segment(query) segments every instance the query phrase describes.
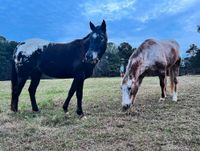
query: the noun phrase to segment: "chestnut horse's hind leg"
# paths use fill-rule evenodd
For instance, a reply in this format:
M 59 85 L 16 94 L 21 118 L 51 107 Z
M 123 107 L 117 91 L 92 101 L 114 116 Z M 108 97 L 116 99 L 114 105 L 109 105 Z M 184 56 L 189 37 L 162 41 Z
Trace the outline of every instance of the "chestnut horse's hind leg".
M 163 73 L 159 75 L 160 82 L 161 92 L 161 99 L 160 97 L 159 101 L 164 101 L 166 96 L 166 90 L 167 78 L 166 73 Z
M 18 106 L 19 96 L 26 82 L 27 78 L 25 77 L 18 77 L 17 79 L 17 83 L 16 81 L 15 85 L 11 86 L 13 87 L 12 89 L 12 93 L 11 106 L 11 110 L 15 112 L 19 111 L 18 110 Z
M 32 110 L 36 112 L 37 112 L 39 111 L 36 101 L 35 95 L 37 87 L 39 84 L 41 76 L 41 72 L 39 71 L 34 71 L 31 76 L 31 83 L 28 90 L 29 91 L 29 95 L 31 100 Z

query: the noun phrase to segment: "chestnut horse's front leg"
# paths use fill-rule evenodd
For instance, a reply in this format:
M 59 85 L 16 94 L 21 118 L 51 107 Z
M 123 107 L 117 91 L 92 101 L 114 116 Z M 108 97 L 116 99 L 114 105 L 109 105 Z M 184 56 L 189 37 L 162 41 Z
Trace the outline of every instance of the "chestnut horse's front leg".
M 159 101 L 164 101 L 166 96 L 166 90 L 167 78 L 165 73 L 161 75 L 159 75 L 160 82 L 161 92 L 161 99 L 160 97 Z
M 133 113 L 137 113 L 136 106 L 136 97 L 140 86 L 144 77 L 144 75 L 141 75 L 134 84 L 133 83 L 134 88 L 132 88 L 131 93 L 131 101 L 132 99 L 131 112 Z

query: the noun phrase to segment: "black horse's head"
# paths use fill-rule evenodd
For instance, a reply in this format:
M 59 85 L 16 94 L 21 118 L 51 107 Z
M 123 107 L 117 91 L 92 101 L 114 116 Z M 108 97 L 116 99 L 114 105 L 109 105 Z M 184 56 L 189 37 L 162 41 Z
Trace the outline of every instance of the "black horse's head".
M 89 48 L 87 52 L 86 53 L 85 57 L 85 61 L 89 63 L 96 64 L 102 56 L 104 53 L 106 49 L 107 45 L 107 39 L 106 28 L 106 24 L 104 20 L 103 20 L 102 24 L 99 26 L 95 26 L 91 21 L 90 23 L 90 27 L 92 31 L 89 38 L 90 43 L 89 44 Z

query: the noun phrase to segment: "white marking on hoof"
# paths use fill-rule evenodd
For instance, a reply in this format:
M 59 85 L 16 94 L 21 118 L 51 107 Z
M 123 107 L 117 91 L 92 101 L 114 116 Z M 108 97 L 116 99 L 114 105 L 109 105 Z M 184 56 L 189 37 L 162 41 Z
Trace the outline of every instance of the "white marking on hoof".
M 64 114 L 68 116 L 69 114 L 69 112 L 67 112 Z
M 177 100 L 177 93 L 175 92 L 173 92 L 172 101 L 177 102 L 178 98 Z
M 86 120 L 87 118 L 88 117 L 84 115 L 81 119 Z
M 160 97 L 159 102 L 165 101 L 165 98 L 161 98 Z

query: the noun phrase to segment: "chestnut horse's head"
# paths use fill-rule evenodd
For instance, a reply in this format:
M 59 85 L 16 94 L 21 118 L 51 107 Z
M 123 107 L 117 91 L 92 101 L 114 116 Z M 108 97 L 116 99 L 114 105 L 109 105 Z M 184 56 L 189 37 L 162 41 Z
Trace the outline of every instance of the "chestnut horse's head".
M 135 94 L 137 93 L 140 82 L 140 78 L 137 76 L 139 76 L 140 66 L 141 62 L 137 60 L 133 61 L 130 59 L 126 70 L 127 70 L 124 77 L 122 81 L 121 89 L 122 95 L 122 104 L 123 110 L 125 110 L 129 108 L 134 102 L 135 98 Z
M 123 110 L 126 110 L 130 108 L 130 107 L 134 102 L 135 98 L 135 94 L 137 93 L 139 86 L 140 83 L 139 80 L 134 77 L 130 74 L 131 75 L 125 75 L 123 80 L 122 83 L 121 87 L 122 99 L 122 104 Z

